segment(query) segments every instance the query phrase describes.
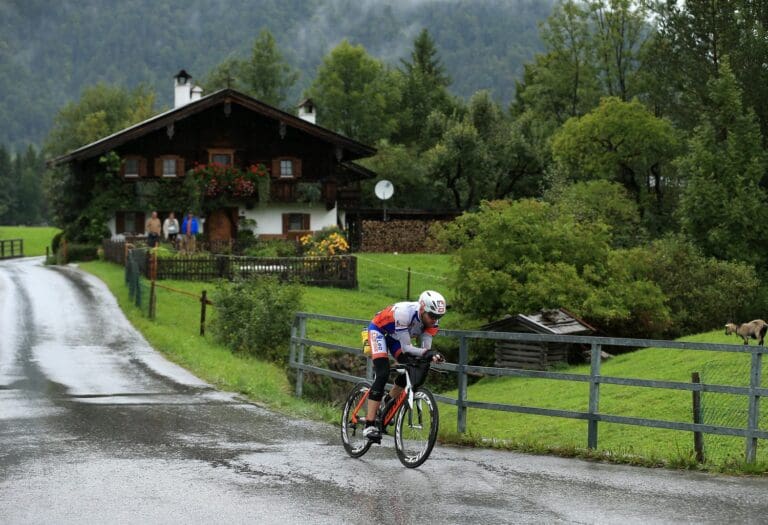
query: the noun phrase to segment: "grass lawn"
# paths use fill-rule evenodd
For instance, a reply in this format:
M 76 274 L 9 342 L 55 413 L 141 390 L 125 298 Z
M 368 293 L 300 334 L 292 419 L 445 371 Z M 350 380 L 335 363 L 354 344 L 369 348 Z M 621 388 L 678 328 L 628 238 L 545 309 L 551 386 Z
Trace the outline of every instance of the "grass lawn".
M 20 239 L 24 239 L 24 256 L 36 256 L 45 255 L 46 251 L 46 247 L 50 247 L 52 238 L 61 230 L 54 227 L 38 227 L 16 226 L 0 226 L 0 240 Z
M 158 290 L 157 321 L 151 322 L 128 302 L 122 268 L 112 264 L 95 262 L 80 265 L 105 280 L 133 324 L 146 336 L 153 346 L 200 377 L 225 390 L 237 391 L 277 409 L 336 423 L 339 408 L 295 399 L 284 370 L 276 365 L 235 355 L 212 341 L 211 336 L 199 337 L 199 294 L 202 289 L 213 290 L 214 284 L 166 281 L 161 284 L 189 292 L 196 297 Z M 467 410 L 467 435 L 456 434 L 456 407 L 440 404 L 442 441 L 598 458 L 647 465 L 663 465 L 694 469 L 692 433 L 606 423 L 599 424 L 597 452 L 587 451 L 587 423 L 581 420 L 516 414 L 478 409 Z M 404 299 L 409 266 L 411 270 L 413 300 L 421 289 L 433 288 L 444 292 L 450 303 L 450 290 L 445 279 L 451 269 L 449 256 L 421 255 L 363 254 L 358 261 L 360 289 L 356 290 L 305 287 L 303 311 L 361 319 L 361 328 L 374 313 L 391 302 Z M 645 349 L 604 361 L 601 374 L 608 376 L 689 382 L 692 372 L 700 372 L 704 383 L 741 386 L 749 383 L 749 356 L 745 354 L 661 349 Z M 587 411 L 588 383 L 511 377 L 482 379 L 468 388 L 468 400 L 579 411 Z M 600 389 L 600 413 L 685 422 L 691 422 L 691 392 L 605 384 Z M 768 472 L 768 454 L 764 440 L 759 442 L 757 466 L 744 466 L 744 439 L 705 434 L 706 468 L 729 471 Z M 703 393 L 705 423 L 741 427 L 746 419 L 746 400 L 723 394 Z M 359 330 L 344 324 L 310 321 L 308 328 L 310 338 L 354 346 L 359 346 Z M 441 323 L 444 328 L 474 328 L 479 322 L 452 312 Z M 717 331 L 690 337 L 683 340 L 738 344 L 737 339 Z M 568 373 L 589 375 L 589 365 L 568 368 Z M 760 428 L 768 428 L 768 412 L 764 409 Z M 456 391 L 443 394 L 456 398 Z

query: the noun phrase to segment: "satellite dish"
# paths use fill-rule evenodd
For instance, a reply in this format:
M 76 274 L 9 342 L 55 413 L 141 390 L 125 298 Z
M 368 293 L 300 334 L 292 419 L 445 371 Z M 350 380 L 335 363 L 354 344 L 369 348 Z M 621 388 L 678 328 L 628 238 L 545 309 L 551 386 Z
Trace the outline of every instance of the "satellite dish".
M 380 180 L 375 186 L 374 190 L 375 194 L 379 199 L 383 201 L 387 200 L 393 196 L 394 190 L 394 186 L 390 181 L 386 180 Z

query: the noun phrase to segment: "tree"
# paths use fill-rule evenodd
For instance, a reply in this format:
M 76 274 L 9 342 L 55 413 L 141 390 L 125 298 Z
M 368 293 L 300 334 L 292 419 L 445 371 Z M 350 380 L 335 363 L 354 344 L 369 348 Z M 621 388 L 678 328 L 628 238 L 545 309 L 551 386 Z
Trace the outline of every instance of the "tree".
M 680 212 L 683 230 L 706 255 L 721 259 L 743 261 L 754 264 L 764 271 L 768 262 L 768 251 L 765 247 L 766 225 L 766 194 L 760 183 L 766 171 L 766 156 L 761 144 L 759 127 L 753 111 L 743 109 L 741 92 L 727 62 L 721 66 L 721 77 L 708 82 L 708 96 L 712 101 L 711 111 L 704 116 L 689 143 L 689 153 L 677 161 L 678 169 L 688 178 L 681 201 Z
M 623 102 L 615 97 L 604 98 L 595 110 L 579 118 L 573 118 L 566 122 L 553 138 L 552 151 L 555 164 L 555 177 L 571 181 L 598 179 L 613 180 L 622 184 L 638 204 L 646 227 L 654 232 L 669 226 L 669 216 L 674 206 L 677 185 L 670 163 L 677 153 L 679 141 L 675 130 L 669 121 L 655 117 L 638 101 Z
M 12 224 L 11 219 L 11 212 L 15 199 L 15 177 L 12 160 L 10 155 L 4 146 L 0 144 L 0 224 Z
M 600 221 L 586 222 L 568 213 L 561 213 L 550 204 L 532 199 L 483 202 L 477 212 L 464 214 L 443 228 L 438 237 L 444 248 L 454 254 L 455 272 L 452 280 L 455 302 L 458 308 L 475 316 L 491 320 L 507 313 L 533 312 L 543 308 L 565 307 L 600 326 L 615 326 L 656 335 L 668 327 L 669 313 L 664 304 L 665 298 L 658 286 L 646 279 L 637 279 L 623 268 L 609 247 L 610 233 L 608 227 Z
M 382 138 L 388 138 L 396 127 L 396 105 L 399 98 L 397 73 L 389 70 L 379 61 L 369 56 L 362 45 L 354 46 L 345 39 L 325 57 L 316 77 L 306 94 L 314 100 L 318 110 L 318 120 L 320 124 L 359 141 L 370 143 Z
M 400 106 L 401 110 L 399 128 L 394 138 L 397 142 L 409 145 L 419 141 L 422 135 L 423 125 L 432 111 L 447 111 L 451 103 L 451 97 L 446 89 L 451 82 L 438 56 L 436 47 L 427 29 L 423 29 L 415 40 L 410 61 L 401 60 L 403 74 Z
M 130 91 L 123 88 L 98 84 L 85 90 L 80 100 L 66 105 L 54 118 L 55 124 L 48 137 L 45 148 L 49 156 L 60 155 L 149 118 L 153 115 L 154 94 L 143 86 Z M 88 215 L 88 208 L 97 192 L 96 181 L 81 176 L 77 176 L 65 167 L 58 167 L 47 171 L 44 181 L 44 190 L 50 209 L 50 213 L 56 225 L 64 229 L 69 240 L 100 241 L 107 231 L 104 217 Z
M 298 78 L 298 73 L 286 63 L 276 44 L 274 37 L 268 29 L 262 29 L 253 44 L 249 61 L 230 57 L 226 59 L 207 75 L 203 83 L 205 91 L 212 91 L 224 88 L 234 88 L 266 103 L 278 107 L 283 107 L 288 93 Z

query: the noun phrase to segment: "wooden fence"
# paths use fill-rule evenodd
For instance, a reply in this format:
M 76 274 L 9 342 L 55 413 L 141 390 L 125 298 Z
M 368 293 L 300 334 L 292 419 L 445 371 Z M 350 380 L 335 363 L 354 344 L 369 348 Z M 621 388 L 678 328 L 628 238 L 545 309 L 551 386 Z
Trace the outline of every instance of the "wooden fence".
M 0 259 L 5 259 L 9 258 L 22 257 L 24 256 L 23 239 L 12 239 L 8 240 L 0 240 Z
M 768 440 L 768 431 L 760 426 L 760 399 L 768 396 L 768 388 L 762 388 L 762 361 L 766 347 L 654 340 L 501 332 L 441 330 L 441 335 L 459 341 L 459 357 L 457 363 L 445 363 L 435 368 L 456 372 L 458 387 L 457 398 L 435 395 L 437 401 L 457 406 L 457 433 L 467 432 L 467 411 L 471 408 L 583 420 L 587 422 L 587 445 L 591 450 L 598 447 L 598 423 L 613 423 L 663 429 L 741 437 L 745 439 L 745 461 L 755 463 L 758 439 Z M 749 354 L 751 362 L 747 386 L 740 386 L 605 376 L 601 372 L 602 347 L 617 346 L 632 348 L 660 347 L 672 353 L 684 350 Z M 729 426 L 692 422 L 672 421 L 609 413 L 600 410 L 600 391 L 602 385 L 616 385 L 697 392 L 709 392 L 742 396 L 748 414 L 745 425 Z M 590 374 L 584 374 L 477 366 L 469 365 L 470 343 L 477 340 L 495 340 L 544 343 L 565 343 L 590 346 Z M 510 376 L 587 383 L 589 388 L 585 390 L 587 410 L 583 411 L 515 405 L 469 400 L 467 394 L 468 374 L 480 374 L 488 376 Z M 304 372 L 308 372 L 350 382 L 373 379 L 371 360 L 367 359 L 366 378 L 350 375 L 310 364 L 305 361 L 307 350 L 312 347 L 327 348 L 366 358 L 359 346 L 354 347 L 308 338 L 307 320 L 354 326 L 348 329 L 358 331 L 368 320 L 356 319 L 309 313 L 297 313 L 291 331 L 289 366 L 296 369 L 296 395 L 301 398 L 303 391 Z M 334 333 L 337 327 L 330 331 L 324 326 L 323 334 Z
M 256 257 L 221 255 L 194 255 L 157 258 L 155 279 L 166 279 L 204 281 L 218 279 L 250 278 L 259 275 L 275 275 L 284 280 L 296 280 L 305 284 L 317 286 L 329 286 L 343 288 L 357 288 L 357 258 L 351 255 L 322 257 Z M 103 244 L 105 259 L 118 264 L 125 265 L 127 251 L 125 242 L 105 240 Z M 144 248 L 146 254 L 139 265 L 139 271 L 149 279 L 152 266 L 149 262 L 153 254 Z

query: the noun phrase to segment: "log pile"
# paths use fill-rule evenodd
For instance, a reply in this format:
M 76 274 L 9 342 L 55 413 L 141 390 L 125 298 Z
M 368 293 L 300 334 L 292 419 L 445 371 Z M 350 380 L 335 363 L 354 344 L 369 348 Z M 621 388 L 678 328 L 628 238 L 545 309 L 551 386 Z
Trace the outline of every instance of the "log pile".
M 404 253 L 435 252 L 434 242 L 430 242 L 430 229 L 434 224 L 446 222 L 433 220 L 424 221 L 420 220 L 391 220 L 387 221 L 369 220 L 363 220 L 360 251 L 365 252 L 393 252 Z

